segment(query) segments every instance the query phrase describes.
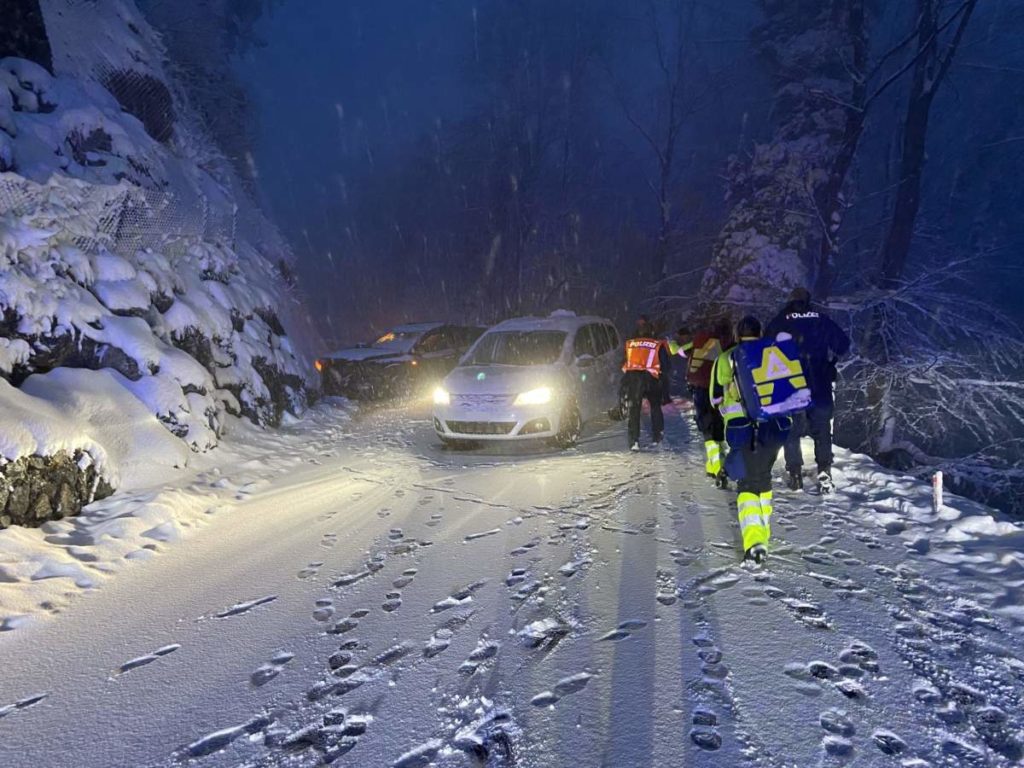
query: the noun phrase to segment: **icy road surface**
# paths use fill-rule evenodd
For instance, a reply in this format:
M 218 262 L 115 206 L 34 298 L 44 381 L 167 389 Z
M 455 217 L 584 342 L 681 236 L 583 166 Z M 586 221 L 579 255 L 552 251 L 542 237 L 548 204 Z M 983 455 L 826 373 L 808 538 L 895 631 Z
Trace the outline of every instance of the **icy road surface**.
M 322 406 L 297 425 L 264 437 L 248 460 L 197 475 L 182 497 L 210 507 L 209 523 L 177 541 L 172 522 L 145 549 L 150 558 L 104 578 L 88 557 L 99 536 L 50 535 L 52 546 L 68 547 L 81 568 L 45 575 L 85 594 L 62 604 L 61 612 L 0 633 L 0 765 L 10 768 L 148 766 L 516 766 L 520 768 L 682 766 L 1009 766 L 1022 761 L 1024 535 L 1017 526 L 996 523 L 962 499 L 933 516 L 927 485 L 880 471 L 865 458 L 842 456 L 838 495 L 826 500 L 777 488 L 776 543 L 769 565 L 758 573 L 740 567 L 732 494 L 709 487 L 687 420 L 670 408 L 666 449 L 634 455 L 625 452 L 621 425 L 598 425 L 579 448 L 565 453 L 518 451 L 445 452 L 435 443 L 424 408 L 370 412 L 350 421 Z

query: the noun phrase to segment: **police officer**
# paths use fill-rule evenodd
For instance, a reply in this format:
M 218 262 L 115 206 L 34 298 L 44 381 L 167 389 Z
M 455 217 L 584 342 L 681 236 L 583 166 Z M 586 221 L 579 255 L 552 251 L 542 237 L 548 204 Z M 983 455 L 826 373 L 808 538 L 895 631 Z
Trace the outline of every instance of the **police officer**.
M 640 423 L 643 399 L 647 401 L 650 406 L 653 440 L 656 445 L 661 442 L 664 430 L 664 420 L 662 409 L 664 386 L 661 375 L 670 371 L 669 351 L 666 343 L 656 337 L 649 321 L 642 317 L 636 326 L 635 336 L 626 342 L 624 372 L 621 390 L 627 413 L 629 447 L 633 451 L 639 451 Z
M 695 424 L 704 439 L 705 451 L 705 468 L 708 477 L 714 479 L 719 488 L 727 488 L 727 479 L 722 463 L 725 434 L 722 416 L 711 404 L 709 392 L 711 384 L 712 367 L 722 351 L 732 346 L 732 333 L 727 319 L 721 318 L 714 324 L 698 330 L 691 338 L 691 347 L 687 362 L 686 381 L 693 403 Z
M 800 350 L 801 360 L 812 398 L 812 405 L 804 412 L 794 416 L 794 426 L 785 445 L 785 458 L 789 489 L 796 490 L 803 488 L 801 438 L 805 434 L 813 438 L 819 493 L 830 494 L 835 488 L 831 473 L 833 460 L 831 427 L 834 410 L 834 383 L 837 377 L 836 362 L 849 351 L 850 338 L 829 316 L 811 306 L 811 294 L 807 289 L 799 287 L 793 290 L 786 305 L 767 327 L 767 335 L 774 337 L 781 333 L 788 333 L 794 338 Z
M 743 541 L 744 559 L 760 564 L 767 557 L 767 545 L 770 539 L 773 508 L 771 472 L 779 452 L 785 442 L 791 422 L 788 416 L 757 423 L 748 418 L 735 376 L 732 357 L 736 350 L 735 346 L 720 355 L 715 361 L 711 376 L 711 399 L 724 419 L 726 440 L 729 447 L 729 455 L 726 462 L 729 477 L 737 481 L 737 512 Z M 739 343 L 760 338 L 762 334 L 761 322 L 754 317 L 746 316 L 737 324 L 736 333 Z

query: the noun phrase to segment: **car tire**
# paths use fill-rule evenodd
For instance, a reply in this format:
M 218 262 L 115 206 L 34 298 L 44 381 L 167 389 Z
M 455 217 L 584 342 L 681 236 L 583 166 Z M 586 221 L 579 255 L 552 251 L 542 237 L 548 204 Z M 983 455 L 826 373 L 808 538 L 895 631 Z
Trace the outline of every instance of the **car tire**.
M 574 447 L 578 442 L 582 432 L 582 419 L 578 407 L 573 403 L 567 407 L 561 418 L 559 431 L 551 440 L 552 445 L 562 449 Z

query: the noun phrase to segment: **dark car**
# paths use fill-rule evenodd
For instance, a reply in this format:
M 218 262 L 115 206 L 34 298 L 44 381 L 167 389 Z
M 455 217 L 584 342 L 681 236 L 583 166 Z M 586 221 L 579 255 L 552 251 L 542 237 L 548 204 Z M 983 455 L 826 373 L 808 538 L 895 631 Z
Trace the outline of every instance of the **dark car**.
M 323 394 L 330 396 L 344 396 L 352 399 L 371 400 L 427 394 L 456 365 L 463 354 L 483 332 L 484 328 L 441 323 L 422 323 L 396 326 L 371 344 L 341 350 L 319 358 L 315 367 L 320 371 Z

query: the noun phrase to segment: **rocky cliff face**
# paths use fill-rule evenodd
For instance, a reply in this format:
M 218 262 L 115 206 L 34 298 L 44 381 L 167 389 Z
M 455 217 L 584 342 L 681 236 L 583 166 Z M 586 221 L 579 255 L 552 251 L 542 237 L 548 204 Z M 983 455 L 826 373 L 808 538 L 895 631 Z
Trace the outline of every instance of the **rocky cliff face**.
M 226 414 L 241 415 L 261 424 L 276 424 L 284 414 L 304 408 L 308 358 L 295 350 L 287 328 L 295 297 L 279 266 L 291 257 L 279 236 L 245 194 L 231 168 L 190 113 L 187 98 L 168 75 L 160 42 L 131 2 L 80 3 L 75 0 L 14 0 L 15 11 L 0 10 L 0 21 L 17 20 L 18 34 L 0 36 L 0 45 L 24 55 L 0 58 L 0 409 L 24 383 L 64 369 L 114 370 L 124 397 L 143 404 L 154 419 L 195 452 L 215 446 L 224 428 Z M 0 481 L 6 494 L 0 507 L 0 527 L 73 513 L 112 483 L 117 467 L 100 468 L 81 459 L 104 447 L 84 438 L 59 445 L 40 441 L 18 444 L 0 439 Z M 17 427 L 11 416 L 0 413 L 0 430 Z

